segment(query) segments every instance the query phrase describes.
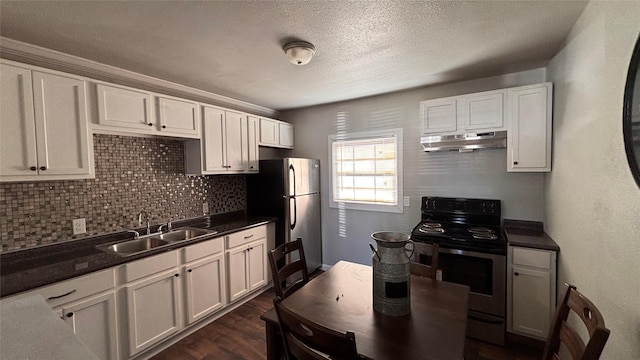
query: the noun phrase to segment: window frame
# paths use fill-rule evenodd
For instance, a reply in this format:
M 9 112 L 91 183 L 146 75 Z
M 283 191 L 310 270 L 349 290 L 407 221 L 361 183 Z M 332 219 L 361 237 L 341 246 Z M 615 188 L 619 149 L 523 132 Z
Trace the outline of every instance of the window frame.
M 345 134 L 339 134 L 329 135 L 328 139 L 329 165 L 329 206 L 332 208 L 339 208 L 368 211 L 396 213 L 404 213 L 403 198 L 403 129 L 401 128 L 370 131 L 357 132 Z M 335 184 L 336 180 L 334 171 L 335 165 L 333 146 L 335 142 L 345 141 L 389 138 L 390 137 L 395 137 L 396 183 L 396 204 L 372 203 L 367 203 L 352 201 L 338 201 L 334 200 Z

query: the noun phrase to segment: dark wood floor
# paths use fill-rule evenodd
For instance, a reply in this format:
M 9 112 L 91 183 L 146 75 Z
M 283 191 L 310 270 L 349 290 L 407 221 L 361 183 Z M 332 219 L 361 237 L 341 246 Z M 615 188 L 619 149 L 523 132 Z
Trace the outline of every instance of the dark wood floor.
M 152 358 L 154 360 L 214 360 L 266 359 L 266 346 L 264 322 L 258 317 L 273 306 L 272 300 L 275 296 L 273 290 L 269 290 L 184 339 Z M 496 346 L 468 338 L 466 342 L 465 360 L 529 360 L 540 359 L 542 351 L 519 344 L 509 344 L 505 347 Z

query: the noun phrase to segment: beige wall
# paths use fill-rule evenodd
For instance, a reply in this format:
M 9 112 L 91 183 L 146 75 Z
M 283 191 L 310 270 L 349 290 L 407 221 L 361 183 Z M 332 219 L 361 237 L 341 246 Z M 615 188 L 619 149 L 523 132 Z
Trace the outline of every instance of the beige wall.
M 559 282 L 572 282 L 602 310 L 608 328 L 612 331 L 602 359 L 640 359 L 640 190 L 632 178 L 625 155 L 622 131 L 623 96 L 626 77 L 633 47 L 640 30 L 640 2 L 605 2 L 593 1 L 587 7 L 573 29 L 565 45 L 547 67 L 548 80 L 554 82 L 554 114 L 553 171 L 545 177 L 545 230 L 560 245 L 559 268 Z
M 443 196 L 499 199 L 503 201 L 503 216 L 512 219 L 543 220 L 543 191 L 544 175 L 537 173 L 506 173 L 506 149 L 491 149 L 465 153 L 452 152 L 438 153 L 425 153 L 420 149 L 420 131 L 419 102 L 423 100 L 521 85 L 545 82 L 546 74 L 542 69 L 470 81 L 411 90 L 339 103 L 301 109 L 283 113 L 281 119 L 295 123 L 295 148 L 291 156 L 320 158 L 321 163 L 323 254 L 323 263 L 329 265 L 343 259 L 371 265 L 370 234 L 376 231 L 385 230 L 409 232 L 420 220 L 420 200 L 422 196 Z M 371 130 L 403 128 L 403 159 L 404 195 L 411 197 L 411 205 L 404 208 L 403 214 L 337 209 L 329 207 L 328 136 L 336 133 L 338 128 L 348 133 Z

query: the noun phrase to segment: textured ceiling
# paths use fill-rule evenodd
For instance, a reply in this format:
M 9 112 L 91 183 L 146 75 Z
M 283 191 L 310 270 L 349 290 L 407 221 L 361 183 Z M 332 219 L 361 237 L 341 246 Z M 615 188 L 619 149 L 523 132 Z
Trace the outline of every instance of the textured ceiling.
M 0 35 L 110 65 L 278 110 L 282 110 L 350 99 L 428 85 L 489 76 L 543 66 L 555 53 L 586 5 L 583 1 L 378 1 L 357 2 L 337 1 L 55 1 L 0 1 Z M 308 66 L 296 66 L 289 63 L 282 50 L 283 44 L 296 38 L 315 44 L 316 55 Z

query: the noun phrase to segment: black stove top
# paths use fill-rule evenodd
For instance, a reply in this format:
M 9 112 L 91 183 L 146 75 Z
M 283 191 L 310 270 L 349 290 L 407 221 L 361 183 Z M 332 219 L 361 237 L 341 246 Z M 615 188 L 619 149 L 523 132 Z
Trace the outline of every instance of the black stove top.
M 506 254 L 506 241 L 501 228 L 501 211 L 500 200 L 470 199 L 431 197 L 422 197 L 422 213 L 421 222 L 413 228 L 411 237 L 414 241 L 433 242 L 438 242 L 442 248 L 446 248 L 498 254 Z

